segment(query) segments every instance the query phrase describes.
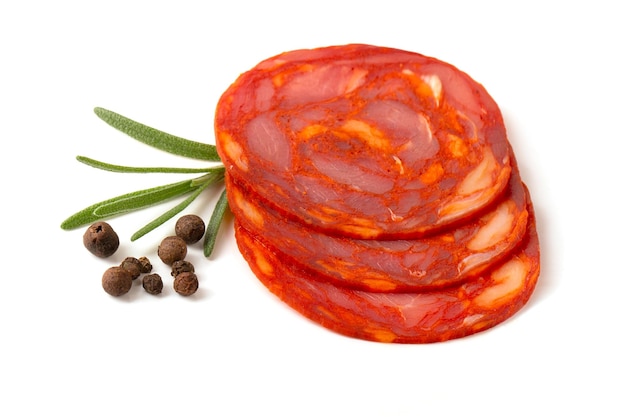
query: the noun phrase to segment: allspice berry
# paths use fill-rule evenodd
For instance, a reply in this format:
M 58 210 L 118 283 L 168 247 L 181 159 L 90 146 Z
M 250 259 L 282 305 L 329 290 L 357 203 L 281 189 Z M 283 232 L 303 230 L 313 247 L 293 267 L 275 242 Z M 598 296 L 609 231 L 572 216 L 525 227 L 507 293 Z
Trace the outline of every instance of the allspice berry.
M 159 274 L 148 274 L 143 277 L 142 281 L 142 285 L 146 292 L 153 295 L 161 294 L 163 288 L 163 284 L 162 279 Z
M 109 224 L 105 222 L 96 222 L 87 229 L 83 236 L 83 244 L 91 253 L 98 257 L 103 258 L 109 257 L 115 253 L 119 246 L 119 238 L 117 234 Z
M 205 223 L 199 216 L 190 214 L 191 215 L 184 215 L 177 220 L 175 227 L 175 234 L 183 239 L 188 244 L 192 244 L 198 242 L 203 236 L 205 232 Z
M 102 285 L 105 292 L 115 297 L 123 295 L 129 292 L 132 286 L 132 276 L 129 271 L 118 266 L 114 266 L 107 269 L 102 276 Z
M 139 258 L 138 259 L 138 260 L 141 266 L 141 273 L 147 273 L 151 272 L 153 267 L 150 261 L 147 257 L 143 256 Z
M 182 272 L 175 277 L 173 286 L 175 291 L 179 294 L 185 296 L 189 296 L 193 294 L 197 291 L 198 287 L 198 280 L 196 275 L 192 272 Z
M 171 275 L 174 277 L 183 272 L 195 272 L 195 268 L 194 268 L 193 264 L 188 261 L 184 260 L 178 260 L 180 261 L 176 261 L 172 264 L 172 268 Z
M 142 272 L 142 266 L 140 262 L 137 258 L 131 257 L 127 257 L 121 262 L 120 267 L 130 272 L 133 280 L 139 277 Z
M 162 240 L 162 241 L 158 248 L 157 253 L 159 257 L 164 263 L 168 265 L 172 265 L 175 261 L 184 259 L 187 253 L 187 247 L 185 241 L 181 238 L 177 236 L 169 236 Z

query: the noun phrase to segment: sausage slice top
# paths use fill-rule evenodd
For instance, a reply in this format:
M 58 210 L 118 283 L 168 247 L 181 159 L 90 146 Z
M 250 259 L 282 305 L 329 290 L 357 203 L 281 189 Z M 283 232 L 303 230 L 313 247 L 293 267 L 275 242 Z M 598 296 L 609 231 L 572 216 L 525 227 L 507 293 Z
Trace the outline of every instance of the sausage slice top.
M 293 220 L 327 233 L 362 239 L 390 239 L 419 237 L 465 219 L 492 203 L 505 189 L 511 173 L 511 152 L 500 110 L 484 88 L 463 72 L 444 62 L 412 52 L 367 45 L 346 45 L 287 52 L 264 61 L 240 76 L 219 99 L 215 119 L 216 141 L 219 154 L 232 177 L 252 188 L 262 200 Z

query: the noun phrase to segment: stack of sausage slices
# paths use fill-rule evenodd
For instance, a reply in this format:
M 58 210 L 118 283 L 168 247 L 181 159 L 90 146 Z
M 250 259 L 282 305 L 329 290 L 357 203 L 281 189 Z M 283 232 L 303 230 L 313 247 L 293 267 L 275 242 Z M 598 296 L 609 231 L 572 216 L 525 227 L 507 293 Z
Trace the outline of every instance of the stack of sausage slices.
M 529 192 L 521 180 L 499 108 L 482 86 L 450 64 L 416 53 L 367 45 L 356 44 L 287 52 L 264 61 L 240 76 L 218 102 L 215 121 L 217 149 L 227 169 L 226 184 L 229 205 L 234 215 L 238 247 L 259 280 L 285 303 L 318 324 L 344 335 L 378 342 L 431 343 L 462 337 L 493 327 L 519 311 L 529 299 L 540 273 L 539 246 Z

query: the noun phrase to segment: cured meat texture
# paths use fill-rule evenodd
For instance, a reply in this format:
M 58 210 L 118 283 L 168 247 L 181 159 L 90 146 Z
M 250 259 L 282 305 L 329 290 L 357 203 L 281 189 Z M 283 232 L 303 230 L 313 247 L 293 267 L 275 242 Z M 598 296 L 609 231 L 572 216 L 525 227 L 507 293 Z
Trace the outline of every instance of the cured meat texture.
M 219 100 L 215 121 L 218 150 L 231 175 L 238 181 L 253 188 L 260 198 L 287 216 L 324 232 L 357 238 L 414 238 L 469 217 L 492 202 L 506 187 L 511 171 L 510 148 L 501 114 L 496 104 L 481 85 L 451 65 L 414 53 L 366 45 L 348 45 L 285 53 L 267 60 L 240 76 Z
M 272 247 L 280 248 L 284 258 L 336 284 L 369 291 L 402 292 L 444 287 L 464 280 L 479 273 L 486 267 L 509 254 L 520 242 L 526 234 L 527 216 L 527 193 L 515 171 L 507 193 L 487 212 L 454 229 L 423 238 L 410 240 L 363 240 L 333 236 L 313 231 L 283 217 L 272 207 L 259 203 L 260 199 L 254 192 L 239 185 L 233 178 L 227 177 L 226 182 L 229 192 L 230 208 L 242 226 Z
M 310 319 L 344 335 L 380 342 L 425 343 L 449 340 L 485 330 L 509 318 L 524 305 L 532 293 L 539 274 L 540 251 L 529 192 L 521 180 L 498 106 L 480 84 L 449 64 L 415 53 L 366 45 L 341 46 L 288 52 L 267 60 L 240 76 L 219 100 L 215 123 L 218 151 L 226 167 L 226 185 L 229 204 L 236 220 L 236 236 L 239 249 L 260 281 L 279 298 Z
M 529 227 L 524 243 L 515 254 L 489 271 L 468 282 L 441 290 L 410 293 L 375 293 L 351 289 L 315 279 L 308 271 L 282 260 L 280 252 L 264 243 L 237 223 L 236 236 L 240 250 L 261 282 L 282 300 L 300 313 L 325 327 L 348 336 L 379 342 L 408 343 L 428 343 L 444 341 L 469 335 L 486 330 L 507 319 L 522 308 L 534 290 L 539 273 L 539 247 L 533 219 Z

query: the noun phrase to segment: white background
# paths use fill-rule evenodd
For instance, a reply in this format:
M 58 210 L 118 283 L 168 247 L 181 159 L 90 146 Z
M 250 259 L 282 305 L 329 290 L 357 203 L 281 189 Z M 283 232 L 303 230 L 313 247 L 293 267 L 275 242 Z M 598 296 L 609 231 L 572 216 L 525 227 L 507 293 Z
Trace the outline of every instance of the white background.
M 198 2 L 74 1 L 4 1 L 0 7 L 0 132 L 1 142 L 3 271 L 0 280 L 0 415 L 135 416 L 140 415 L 221 416 L 264 415 L 286 416 L 545 415 L 626 415 L 623 397 L 625 385 L 624 296 L 626 290 L 623 189 L 626 144 L 623 10 L 615 1 L 472 1 L 317 1 L 311 2 L 245 1 Z M 79 154 L 114 163 L 139 165 L 202 166 L 200 162 L 174 157 L 141 145 L 99 121 L 91 109 L 99 105 L 163 130 L 192 139 L 213 143 L 213 115 L 218 97 L 237 76 L 264 59 L 284 51 L 352 42 L 367 43 L 416 51 L 452 63 L 483 84 L 501 106 L 522 172 L 534 198 L 542 247 L 542 273 L 534 296 L 519 315 L 490 331 L 457 341 L 428 345 L 386 345 L 345 338 L 317 326 L 287 308 L 256 281 L 236 249 L 231 222 L 225 223 L 213 261 L 204 259 L 199 246 L 191 248 L 189 258 L 197 265 L 201 288 L 193 298 L 178 297 L 169 286 L 168 272 L 155 256 L 159 239 L 173 232 L 173 222 L 131 244 L 129 236 L 170 206 L 162 206 L 111 220 L 123 243 L 112 259 L 98 260 L 82 248 L 82 230 L 62 231 L 59 225 L 68 215 L 92 203 L 116 195 L 181 179 L 177 176 L 116 174 L 92 169 L 74 161 Z M 107 267 L 128 256 L 150 255 L 167 285 L 161 297 L 151 297 L 138 287 L 117 300 L 102 292 L 100 276 Z M 207 193 L 188 209 L 208 218 L 216 194 Z

